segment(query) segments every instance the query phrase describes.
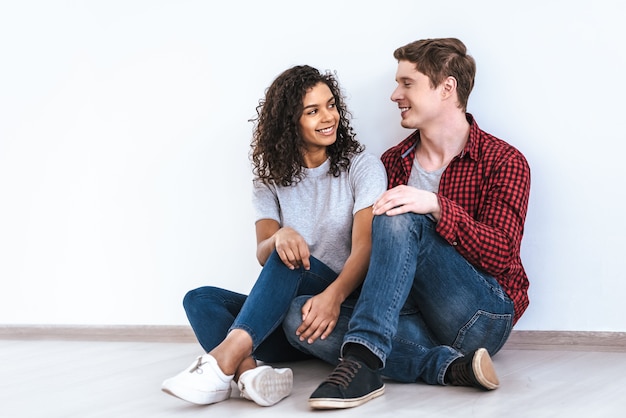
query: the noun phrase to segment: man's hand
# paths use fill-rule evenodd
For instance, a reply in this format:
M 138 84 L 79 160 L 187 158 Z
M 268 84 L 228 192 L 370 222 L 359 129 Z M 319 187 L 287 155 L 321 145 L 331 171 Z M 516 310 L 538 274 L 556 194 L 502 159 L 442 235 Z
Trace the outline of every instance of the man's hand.
M 391 216 L 411 212 L 419 214 L 432 214 L 437 221 L 440 216 L 440 209 L 437 194 L 405 185 L 400 185 L 384 192 L 374 204 L 373 209 L 374 215 L 380 215 L 384 214 Z

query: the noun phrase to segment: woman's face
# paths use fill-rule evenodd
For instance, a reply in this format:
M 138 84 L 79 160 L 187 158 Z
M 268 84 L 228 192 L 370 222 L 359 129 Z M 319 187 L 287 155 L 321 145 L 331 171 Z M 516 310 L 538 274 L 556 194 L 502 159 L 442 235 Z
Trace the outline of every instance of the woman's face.
M 301 135 L 304 141 L 305 153 L 312 153 L 324 150 L 327 146 L 331 145 L 336 141 L 337 129 L 340 118 L 338 110 L 335 104 L 335 99 L 329 87 L 325 83 L 321 82 L 308 90 L 303 100 L 303 111 L 299 121 Z

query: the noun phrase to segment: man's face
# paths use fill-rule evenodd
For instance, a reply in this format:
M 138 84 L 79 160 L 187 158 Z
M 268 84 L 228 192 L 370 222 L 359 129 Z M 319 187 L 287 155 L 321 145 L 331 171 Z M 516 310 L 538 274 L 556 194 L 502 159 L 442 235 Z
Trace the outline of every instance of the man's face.
M 391 96 L 391 100 L 397 104 L 401 112 L 401 125 L 406 128 L 419 129 L 427 122 L 431 120 L 439 114 L 439 108 L 441 101 L 440 87 L 432 88 L 429 77 L 417 70 L 415 64 L 408 61 L 401 60 L 398 64 L 396 75 L 397 86 Z

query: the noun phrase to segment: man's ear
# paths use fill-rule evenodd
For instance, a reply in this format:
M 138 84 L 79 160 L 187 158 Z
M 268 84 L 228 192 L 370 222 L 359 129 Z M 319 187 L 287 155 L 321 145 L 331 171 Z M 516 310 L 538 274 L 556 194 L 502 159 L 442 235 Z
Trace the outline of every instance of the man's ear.
M 442 94 L 444 99 L 446 99 L 452 96 L 456 91 L 457 86 L 457 82 L 456 78 L 452 76 L 448 76 L 442 83 Z

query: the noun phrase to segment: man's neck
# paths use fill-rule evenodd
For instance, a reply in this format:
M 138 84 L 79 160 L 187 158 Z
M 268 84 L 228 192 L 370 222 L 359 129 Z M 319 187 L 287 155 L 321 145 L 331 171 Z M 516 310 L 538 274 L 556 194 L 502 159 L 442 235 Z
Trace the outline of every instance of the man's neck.
M 416 157 L 421 165 L 425 170 L 432 171 L 445 166 L 456 156 L 461 153 L 464 148 L 469 136 L 470 125 L 463 113 L 440 121 L 426 128 L 420 129 L 420 141 L 416 150 Z

